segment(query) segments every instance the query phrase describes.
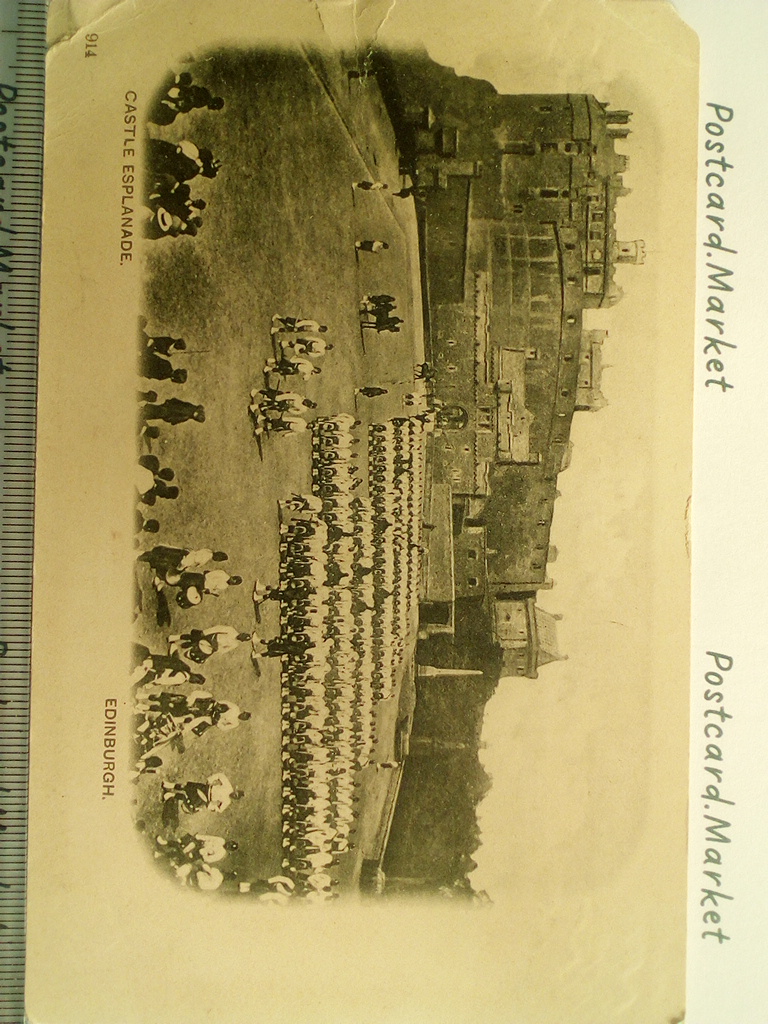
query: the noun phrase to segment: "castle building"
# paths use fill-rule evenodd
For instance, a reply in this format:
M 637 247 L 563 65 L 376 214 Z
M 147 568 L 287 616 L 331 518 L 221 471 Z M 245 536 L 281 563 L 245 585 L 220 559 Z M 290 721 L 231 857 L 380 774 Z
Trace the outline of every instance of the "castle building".
M 555 619 L 536 605 L 537 593 L 552 586 L 547 571 L 558 474 L 568 467 L 571 456 L 570 430 L 574 412 L 597 411 L 606 403 L 600 387 L 606 332 L 583 329 L 583 310 L 611 307 L 622 295 L 613 275 L 618 264 L 644 261 L 644 242 L 620 242 L 615 229 L 615 201 L 627 193 L 622 177 L 629 159 L 615 150 L 615 142 L 629 135 L 629 111 L 614 110 L 588 95 L 501 95 L 486 81 L 457 77 L 453 71 L 411 55 L 383 57 L 380 79 L 395 125 L 399 127 L 404 160 L 418 186 L 427 356 L 434 369 L 434 398 L 439 412 L 428 458 L 432 507 L 421 606 L 421 640 L 447 634 L 463 645 L 459 610 L 470 606 L 483 608 L 488 642 L 503 653 L 501 674 L 536 677 L 539 667 L 558 658 Z

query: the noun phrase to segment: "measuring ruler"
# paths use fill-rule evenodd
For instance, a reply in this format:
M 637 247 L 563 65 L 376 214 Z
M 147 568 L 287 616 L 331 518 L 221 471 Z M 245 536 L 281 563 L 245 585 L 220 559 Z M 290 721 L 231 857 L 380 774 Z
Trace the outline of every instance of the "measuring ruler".
M 0 1023 L 19 1024 L 24 1021 L 25 928 L 33 524 L 42 181 L 46 0 L 2 0 L 0 7 L 0 307 L 0 987 Z

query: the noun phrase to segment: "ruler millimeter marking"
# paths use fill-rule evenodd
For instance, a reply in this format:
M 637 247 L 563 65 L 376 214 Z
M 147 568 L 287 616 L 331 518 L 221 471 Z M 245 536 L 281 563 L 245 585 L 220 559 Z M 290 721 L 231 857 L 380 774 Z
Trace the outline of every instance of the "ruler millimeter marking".
M 0 6 L 0 950 L 0 1024 L 22 1024 L 24 1018 L 25 929 L 33 525 L 39 306 L 46 0 L 4 0 Z

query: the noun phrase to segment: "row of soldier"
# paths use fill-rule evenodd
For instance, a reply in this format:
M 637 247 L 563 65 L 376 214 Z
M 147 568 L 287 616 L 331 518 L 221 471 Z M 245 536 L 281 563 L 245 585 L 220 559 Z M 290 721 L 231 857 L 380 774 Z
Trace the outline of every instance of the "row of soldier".
M 292 499 L 281 547 L 281 578 L 279 588 L 258 588 L 255 600 L 280 600 L 281 635 L 263 643 L 257 655 L 281 657 L 283 744 L 283 789 L 284 869 L 296 879 L 302 891 L 308 888 L 329 898 L 333 895 L 331 869 L 337 865 L 339 856 L 351 848 L 357 816 L 356 772 L 373 761 L 377 702 L 395 695 L 395 674 L 404 649 L 401 611 L 413 598 L 415 550 L 417 497 L 420 479 L 412 491 L 401 488 L 402 509 L 391 504 L 386 515 L 377 514 L 372 500 L 354 494 L 359 478 L 353 417 L 336 417 L 313 424 L 313 495 Z M 424 425 L 419 419 L 379 425 L 392 440 L 392 459 L 413 458 Z M 413 468 L 392 464 L 399 477 Z M 373 432 L 370 441 L 376 450 L 380 434 Z
M 322 373 L 318 362 L 334 347 L 327 337 L 328 326 L 308 318 L 275 314 L 272 319 L 271 333 L 274 353 L 264 366 L 265 386 L 252 389 L 249 409 L 255 436 L 260 437 L 273 433 L 297 434 L 306 432 L 308 428 L 307 414 L 317 408 L 317 403 L 292 389 L 286 389 L 282 381 L 295 375 L 305 381 Z M 275 377 L 282 383 L 275 386 Z

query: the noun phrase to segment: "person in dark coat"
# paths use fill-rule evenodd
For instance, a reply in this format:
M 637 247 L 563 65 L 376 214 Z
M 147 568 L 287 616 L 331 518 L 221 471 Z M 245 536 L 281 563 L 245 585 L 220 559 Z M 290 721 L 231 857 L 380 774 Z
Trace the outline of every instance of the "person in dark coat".
M 172 124 L 181 111 L 179 104 L 183 91 L 190 87 L 192 83 L 192 75 L 188 72 L 182 72 L 178 75 L 172 74 L 165 80 L 147 114 L 147 120 L 158 125 L 165 126 Z
M 146 505 L 153 506 L 158 498 L 171 499 L 177 498 L 180 492 L 178 486 L 169 484 L 175 477 L 174 471 L 168 467 L 161 468 L 158 458 L 152 455 L 144 455 L 139 458 L 139 464 L 140 468 L 137 472 L 136 484 L 140 502 Z
M 164 781 L 162 785 L 162 798 L 163 802 L 162 815 L 163 825 L 178 825 L 180 808 L 189 814 L 204 808 L 219 813 L 227 808 L 231 801 L 241 799 L 244 795 L 243 791 L 233 789 L 228 779 L 220 773 L 216 773 L 205 782 L 190 781 L 185 783 L 170 784 Z
M 144 697 L 143 701 L 146 705 L 146 713 L 155 716 L 167 715 L 178 718 L 193 717 L 190 708 L 189 698 L 180 691 L 155 691 Z
M 171 191 L 163 181 L 164 176 L 168 176 L 178 182 L 185 182 L 200 175 L 211 178 L 216 176 L 221 165 L 213 156 L 212 152 L 206 148 L 200 148 L 188 140 L 182 140 L 178 145 L 161 139 L 149 139 L 147 145 L 147 154 L 150 171 L 150 196 L 155 192 Z M 152 187 L 160 184 L 161 188 Z
M 405 323 L 401 317 L 384 316 L 376 319 L 375 326 L 377 333 L 387 332 L 392 333 L 400 333 L 400 324 Z
M 398 198 L 421 197 L 423 191 L 416 185 L 412 185 L 401 188 L 397 191 L 392 192 L 391 195 Z
M 394 297 L 387 294 L 381 293 L 379 294 L 369 294 L 364 296 L 361 302 L 360 310 L 362 315 L 373 316 L 376 321 L 393 313 L 396 308 L 396 302 Z M 375 323 L 365 323 L 364 326 L 375 326 Z
M 155 503 L 157 498 L 161 498 L 171 500 L 178 498 L 180 491 L 179 487 L 175 485 L 168 485 L 163 481 L 156 478 L 154 487 L 140 496 L 140 501 L 144 504 L 152 507 Z
M 200 211 L 205 209 L 207 204 L 204 200 L 192 198 L 190 185 L 186 182 L 178 182 L 169 177 L 157 182 L 155 190 L 149 195 L 148 206 L 155 210 L 162 206 L 167 212 L 187 221 L 195 210 Z
M 177 604 L 184 609 L 190 608 L 201 603 L 203 598 L 204 578 L 204 574 L 195 572 L 186 572 L 181 575 L 177 585 L 179 589 L 176 598 Z
M 168 574 L 178 572 L 181 563 L 188 551 L 184 549 L 158 545 L 150 550 L 144 552 L 138 556 L 138 560 L 148 563 L 158 576 L 163 580 Z
M 222 729 L 226 726 L 232 728 L 240 722 L 251 720 L 251 711 L 242 711 L 225 702 L 220 702 L 213 699 L 204 706 L 202 701 L 194 701 L 189 707 L 198 720 L 191 729 L 191 733 L 199 738 L 208 730 L 221 724 Z M 225 720 L 225 716 L 230 712 L 230 718 Z M 234 712 L 238 712 L 235 719 Z
M 174 638 L 174 643 L 179 649 L 184 658 L 197 664 L 202 664 L 219 650 L 225 651 L 232 650 L 239 643 L 244 643 L 251 640 L 251 634 L 242 632 L 233 635 L 229 634 L 223 635 L 224 631 L 223 627 L 216 627 L 205 630 L 195 628 Z
M 141 686 L 155 681 L 166 672 L 178 673 L 183 677 L 183 681 L 193 685 L 202 685 L 205 681 L 203 674 L 191 672 L 188 665 L 176 655 L 160 654 L 152 653 L 145 645 L 133 643 L 132 650 L 131 668 L 135 670 L 141 666 L 145 667 L 145 674 L 135 681 L 135 686 Z
M 152 337 L 145 334 L 146 349 L 151 352 L 170 357 L 172 351 L 177 350 L 182 351 L 186 349 L 186 343 L 184 339 L 180 339 L 167 336 L 158 336 Z
M 178 237 L 183 234 L 195 237 L 203 223 L 202 217 L 196 216 L 191 216 L 187 219 L 171 214 L 160 204 L 152 217 L 145 224 L 145 237 L 153 239 L 157 239 L 165 237 Z
M 161 380 L 169 380 L 174 383 L 181 384 L 185 383 L 187 379 L 187 370 L 182 368 L 175 368 L 169 359 L 149 349 L 144 349 L 141 354 L 140 369 L 141 375 L 146 378 Z
M 227 561 L 228 556 L 225 552 L 202 548 L 193 550 L 167 546 L 158 545 L 138 556 L 138 560 L 146 562 L 153 568 L 158 576 L 165 580 L 170 576 L 180 576 L 182 571 L 200 569 L 210 561 L 217 562 Z
M 220 596 L 230 586 L 239 586 L 242 582 L 242 577 L 235 575 L 229 575 L 220 570 L 210 570 L 205 572 L 183 572 L 177 584 L 178 588 L 176 599 L 179 606 L 186 609 L 201 603 L 205 595 Z M 225 576 L 226 580 L 222 582 Z
M 371 386 L 369 387 L 356 388 L 354 393 L 370 398 L 387 395 L 388 394 L 388 390 L 384 388 Z
M 139 408 L 143 420 L 161 420 L 170 424 L 175 425 L 191 420 L 198 422 L 205 422 L 205 412 L 203 406 L 180 400 L 176 398 L 170 398 L 159 404 L 152 402 L 147 402 Z
M 162 468 L 158 457 L 151 454 L 144 454 L 138 458 L 139 465 L 151 472 L 155 478 L 168 482 L 175 478 L 175 472 L 169 467 Z
M 145 519 L 141 511 L 137 508 L 135 511 L 135 526 L 136 532 L 158 533 L 160 529 L 160 525 L 159 521 L 153 518 Z
M 213 95 L 207 87 L 193 84 L 185 89 L 177 102 L 179 113 L 187 113 L 194 109 L 205 109 L 216 111 L 223 109 L 225 100 L 221 97 Z
M 188 113 L 192 110 L 206 108 L 216 112 L 224 107 L 224 98 L 213 95 L 208 88 L 193 83 L 191 74 L 183 72 L 172 80 L 150 109 L 147 118 L 150 122 L 163 126 L 171 125 L 179 114 Z

